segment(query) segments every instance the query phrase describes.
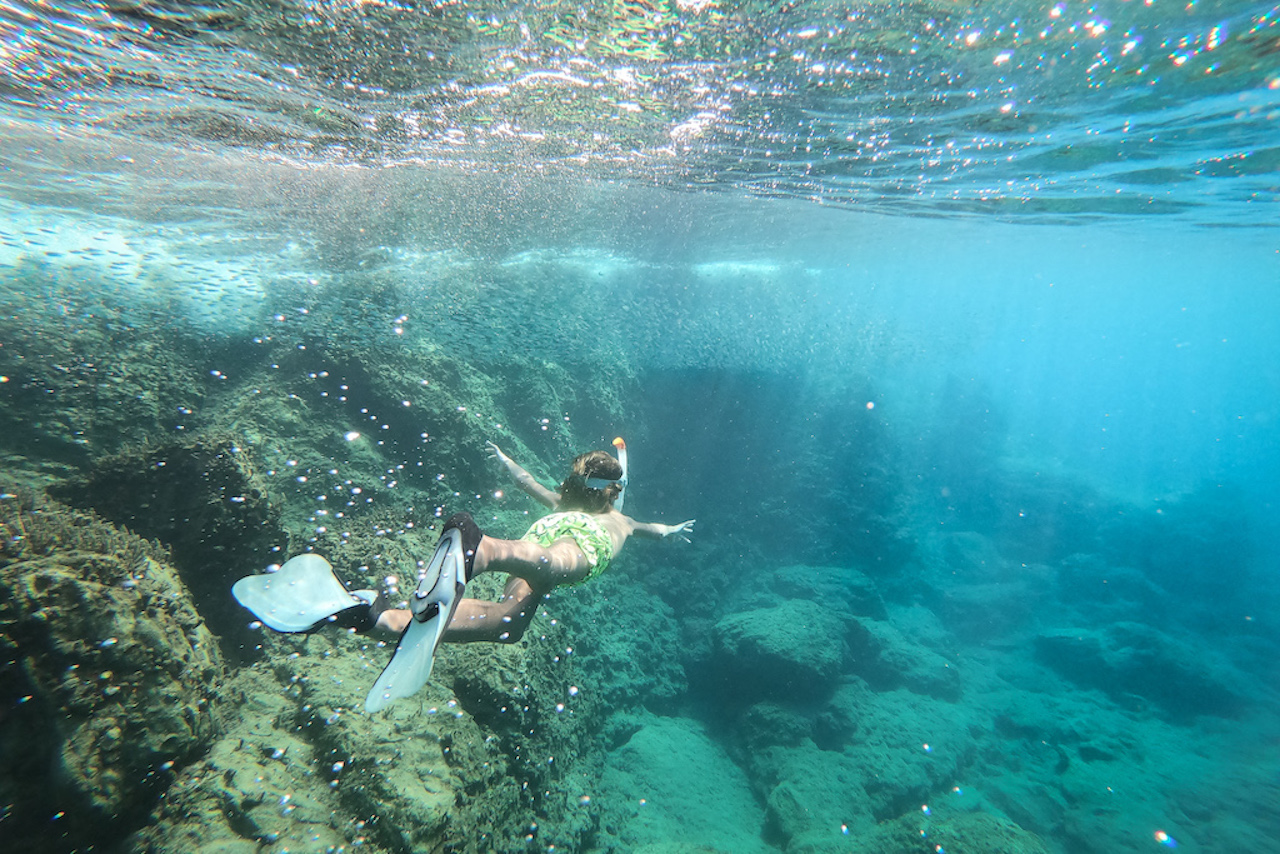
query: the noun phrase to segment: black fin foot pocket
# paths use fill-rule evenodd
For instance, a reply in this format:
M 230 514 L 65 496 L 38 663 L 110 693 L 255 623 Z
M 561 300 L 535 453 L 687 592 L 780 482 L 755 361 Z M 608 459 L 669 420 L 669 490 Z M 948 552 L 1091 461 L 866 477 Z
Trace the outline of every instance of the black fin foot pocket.
M 473 576 L 474 560 L 483 534 L 470 513 L 464 511 L 456 513 L 445 522 L 442 532 L 452 529 L 458 529 L 462 536 L 462 545 L 466 569 L 465 581 L 469 582 Z

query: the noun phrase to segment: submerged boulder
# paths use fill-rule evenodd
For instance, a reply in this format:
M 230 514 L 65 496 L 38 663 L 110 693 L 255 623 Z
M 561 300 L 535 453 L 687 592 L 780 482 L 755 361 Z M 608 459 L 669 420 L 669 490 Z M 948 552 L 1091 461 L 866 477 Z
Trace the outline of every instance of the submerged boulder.
M 880 825 L 874 831 L 858 838 L 856 850 L 862 854 L 899 854 L 903 852 L 946 852 L 950 854 L 1048 854 L 1049 849 L 1039 837 L 1005 817 L 978 810 L 966 811 L 943 807 L 932 809 L 929 816 L 911 813 Z M 843 854 L 850 850 L 847 841 L 843 844 L 826 843 L 813 846 L 797 846 L 788 849 L 788 854 Z
M 825 704 L 814 727 L 814 739 L 802 737 L 795 743 L 768 743 L 760 739 L 743 745 L 744 766 L 752 787 L 766 805 L 766 835 L 786 851 L 863 851 L 863 841 L 880 824 L 902 815 L 920 815 L 920 807 L 952 788 L 976 755 L 977 745 L 974 734 L 981 726 L 964 706 L 903 690 L 875 691 L 857 678 L 844 682 Z
M 598 794 L 601 808 L 599 835 L 608 850 L 766 854 L 772 849 L 761 839 L 762 813 L 743 773 L 700 724 L 687 718 L 668 718 L 646 715 L 641 726 L 628 741 L 608 755 Z
M 865 573 L 853 567 L 800 565 L 789 565 L 770 572 L 767 588 L 743 587 L 738 594 L 747 608 L 766 607 L 777 597 L 808 600 L 845 614 L 886 620 L 888 613 L 876 583 Z
M 235 708 L 222 735 L 203 759 L 187 768 L 165 795 L 149 826 L 137 835 L 136 850 L 150 854 L 230 852 L 249 846 L 262 851 L 320 851 L 344 849 L 378 852 L 450 851 L 459 854 L 520 854 L 536 840 L 541 850 L 579 850 L 592 828 L 601 739 L 600 689 L 580 669 L 564 624 L 540 615 L 518 644 L 447 644 L 438 652 L 431 680 L 415 695 L 373 715 L 363 711 L 364 697 L 391 654 L 391 643 L 349 631 L 323 630 L 308 634 L 262 633 L 263 656 L 253 665 L 230 670 L 224 705 Z M 473 581 L 467 592 L 487 598 L 498 596 L 503 579 L 488 574 Z
M 774 751 L 775 774 L 778 781 L 768 793 L 766 800 L 766 829 L 770 838 L 783 843 L 788 852 L 799 843 L 819 839 L 839 839 L 843 834 L 841 828 L 874 825 L 864 784 L 867 780 L 865 769 L 851 757 L 838 752 L 820 750 L 811 743 L 804 743 L 795 749 Z
M 949 700 L 956 700 L 961 695 L 961 682 L 959 672 L 948 659 L 909 638 L 889 622 L 861 619 L 855 619 L 851 627 L 850 640 L 854 672 L 878 690 L 886 690 L 902 687 L 916 693 Z
M 1036 638 L 1035 647 L 1038 658 L 1065 677 L 1081 685 L 1099 689 L 1118 699 L 1138 697 L 1157 704 L 1174 717 L 1201 714 L 1228 716 L 1236 713 L 1241 705 L 1244 680 L 1233 668 L 1211 651 L 1194 647 L 1153 627 L 1136 623 L 1118 623 L 1099 630 L 1065 628 L 1043 632 Z
M 111 844 L 141 823 L 177 768 L 192 761 L 208 747 L 218 730 L 212 708 L 223 668 L 218 649 L 162 549 L 95 518 L 46 501 L 5 491 L 0 501 L 0 710 L 0 766 L 0 802 L 13 805 L 5 820 L 5 838 L 18 850 L 50 850 L 51 833 L 59 848 Z
M 256 474 L 238 439 L 228 434 L 185 438 L 180 441 L 131 448 L 95 461 L 85 473 L 53 487 L 52 494 L 59 500 L 83 510 L 89 510 L 138 535 L 159 540 L 168 547 L 199 612 L 223 641 L 223 652 L 233 656 L 241 644 L 250 643 L 243 612 L 227 594 L 232 581 L 264 564 L 273 547 L 286 539 L 262 477 Z
M 846 622 L 826 608 L 810 601 L 785 599 L 773 606 L 732 614 L 720 620 L 716 626 L 718 663 L 729 681 L 725 691 L 743 699 L 762 698 L 789 699 L 821 696 L 830 692 L 838 677 L 846 654 Z

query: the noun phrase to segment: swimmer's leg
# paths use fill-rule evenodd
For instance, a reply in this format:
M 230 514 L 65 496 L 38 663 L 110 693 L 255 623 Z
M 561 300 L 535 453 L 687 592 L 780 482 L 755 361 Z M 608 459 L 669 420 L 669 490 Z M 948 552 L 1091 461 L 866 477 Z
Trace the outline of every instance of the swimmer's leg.
M 519 641 L 535 615 L 538 607 L 546 597 L 546 593 L 533 587 L 522 578 L 512 577 L 508 582 L 500 599 L 495 602 L 466 598 L 460 605 L 444 636 L 444 642 L 463 643 L 482 641 L 502 643 L 515 643 Z
M 485 572 L 503 572 L 525 580 L 534 589 L 548 590 L 557 585 L 581 581 L 590 575 L 591 566 L 586 556 L 571 538 L 562 538 L 545 547 L 527 540 L 504 540 L 485 535 L 480 541 L 474 564 L 474 574 Z
M 460 602 L 442 639 L 443 643 L 465 643 L 481 641 L 503 643 L 514 643 L 520 640 L 535 614 L 538 606 L 546 595 L 537 591 L 522 579 L 512 576 L 498 602 L 464 597 Z M 383 610 L 377 621 L 376 630 L 384 634 L 400 634 L 411 620 L 411 613 L 406 607 Z

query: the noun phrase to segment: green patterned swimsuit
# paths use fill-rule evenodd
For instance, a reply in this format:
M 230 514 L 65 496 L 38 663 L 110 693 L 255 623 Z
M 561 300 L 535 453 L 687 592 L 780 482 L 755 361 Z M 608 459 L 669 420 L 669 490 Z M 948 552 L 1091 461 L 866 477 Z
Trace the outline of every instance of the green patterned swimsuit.
M 569 538 L 576 544 L 586 557 L 591 568 L 590 573 L 584 578 L 569 585 L 585 583 L 602 573 L 608 566 L 614 554 L 612 538 L 592 514 L 579 511 L 568 511 L 548 515 L 535 522 L 521 539 L 534 542 L 545 547 L 562 538 Z

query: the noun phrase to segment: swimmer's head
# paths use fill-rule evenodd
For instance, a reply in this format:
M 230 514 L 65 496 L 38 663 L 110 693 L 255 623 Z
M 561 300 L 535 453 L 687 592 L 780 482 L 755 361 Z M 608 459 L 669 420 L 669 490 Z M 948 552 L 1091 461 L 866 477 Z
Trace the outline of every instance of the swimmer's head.
M 623 476 L 622 466 L 614 456 L 606 451 L 596 450 L 578 456 L 573 460 L 571 473 L 559 487 L 561 499 L 557 510 L 582 510 L 593 513 L 603 512 L 610 508 L 622 491 L 620 480 Z

